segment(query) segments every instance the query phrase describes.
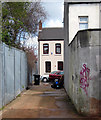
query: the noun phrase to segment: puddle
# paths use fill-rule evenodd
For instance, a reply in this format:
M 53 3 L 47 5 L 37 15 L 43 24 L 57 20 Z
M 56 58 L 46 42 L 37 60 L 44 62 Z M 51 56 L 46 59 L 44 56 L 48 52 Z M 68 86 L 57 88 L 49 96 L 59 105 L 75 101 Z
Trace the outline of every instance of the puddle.
M 39 96 L 52 96 L 56 97 L 61 96 L 59 97 L 64 96 L 66 95 L 64 92 L 56 91 L 49 91 L 45 92 Z

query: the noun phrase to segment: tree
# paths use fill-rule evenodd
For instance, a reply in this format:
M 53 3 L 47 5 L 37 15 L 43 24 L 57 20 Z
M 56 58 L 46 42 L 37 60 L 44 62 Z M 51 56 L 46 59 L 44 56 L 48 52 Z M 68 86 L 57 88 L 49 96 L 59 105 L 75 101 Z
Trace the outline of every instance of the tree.
M 38 29 L 38 25 L 40 20 L 44 21 L 46 17 L 46 13 L 40 2 L 4 2 L 2 5 L 2 38 L 3 42 L 5 42 L 7 44 L 13 45 L 17 44 L 21 44 L 20 43 L 21 38 L 25 38 L 26 34 L 28 35 L 26 36 L 31 35 L 35 35 L 37 33 Z
M 34 52 L 35 50 L 35 48 L 28 48 L 24 47 L 24 51 L 26 52 L 27 60 L 28 74 L 28 85 L 30 84 L 29 80 L 30 82 L 30 76 L 31 78 L 32 80 L 33 71 L 33 69 L 35 73 L 37 69 L 36 67 L 37 57 Z

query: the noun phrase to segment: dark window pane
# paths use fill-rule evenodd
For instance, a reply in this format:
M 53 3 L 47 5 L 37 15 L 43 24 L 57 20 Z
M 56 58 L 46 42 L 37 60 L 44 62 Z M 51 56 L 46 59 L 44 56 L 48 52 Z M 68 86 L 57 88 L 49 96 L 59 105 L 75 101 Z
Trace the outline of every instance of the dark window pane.
M 49 54 L 49 45 L 47 44 L 43 44 L 43 54 Z
M 56 49 L 56 54 L 61 54 L 61 43 L 60 45 L 59 43 L 55 45 Z
M 59 61 L 61 62 L 58 62 L 58 70 L 63 70 L 63 62 Z
M 46 72 L 51 72 L 51 62 L 46 62 Z

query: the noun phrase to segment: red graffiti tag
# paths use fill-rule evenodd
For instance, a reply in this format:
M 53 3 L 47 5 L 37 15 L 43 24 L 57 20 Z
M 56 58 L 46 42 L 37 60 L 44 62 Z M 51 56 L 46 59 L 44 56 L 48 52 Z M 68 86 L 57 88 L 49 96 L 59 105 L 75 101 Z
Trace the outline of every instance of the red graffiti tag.
M 85 65 L 87 64 L 83 64 L 82 69 L 80 72 L 80 87 L 85 91 L 86 95 L 88 95 L 87 91 L 87 87 L 89 87 L 89 80 L 91 80 L 89 76 L 90 74 L 90 69 Z

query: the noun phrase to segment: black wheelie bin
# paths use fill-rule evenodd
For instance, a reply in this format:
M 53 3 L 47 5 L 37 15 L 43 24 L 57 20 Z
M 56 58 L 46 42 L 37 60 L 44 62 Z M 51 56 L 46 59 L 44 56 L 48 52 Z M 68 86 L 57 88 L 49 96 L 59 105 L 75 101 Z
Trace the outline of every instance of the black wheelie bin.
M 34 74 L 34 85 L 39 85 L 40 83 L 40 75 L 36 74 Z

